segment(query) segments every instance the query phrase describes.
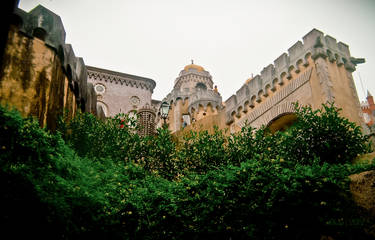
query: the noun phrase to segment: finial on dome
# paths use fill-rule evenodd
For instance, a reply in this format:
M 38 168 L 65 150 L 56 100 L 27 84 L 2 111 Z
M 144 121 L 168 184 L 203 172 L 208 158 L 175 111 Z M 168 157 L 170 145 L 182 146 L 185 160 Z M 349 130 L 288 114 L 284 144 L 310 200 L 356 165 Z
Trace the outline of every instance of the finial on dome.
M 204 71 L 204 68 L 198 65 L 196 65 L 194 64 L 194 60 L 191 60 L 191 64 L 190 64 L 186 66 L 185 66 L 184 70 L 187 71 L 190 69 L 194 69 L 200 72 L 200 71 Z

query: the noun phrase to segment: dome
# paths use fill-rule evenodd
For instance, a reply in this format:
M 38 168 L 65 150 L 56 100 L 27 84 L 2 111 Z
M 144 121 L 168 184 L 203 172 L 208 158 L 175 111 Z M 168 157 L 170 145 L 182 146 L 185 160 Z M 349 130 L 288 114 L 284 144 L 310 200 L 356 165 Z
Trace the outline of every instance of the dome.
M 196 65 L 193 63 L 193 60 L 192 63 L 184 67 L 184 70 L 187 71 L 190 69 L 196 69 L 198 71 L 204 71 L 204 68 L 202 66 Z

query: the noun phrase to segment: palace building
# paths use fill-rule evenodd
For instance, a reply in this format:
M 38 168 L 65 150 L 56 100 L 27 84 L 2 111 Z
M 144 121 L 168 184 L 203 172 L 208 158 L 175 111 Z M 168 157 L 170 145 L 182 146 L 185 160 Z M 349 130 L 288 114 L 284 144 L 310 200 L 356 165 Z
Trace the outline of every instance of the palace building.
M 165 120 L 173 134 L 186 130 L 210 129 L 214 126 L 234 132 L 238 131 L 247 124 L 257 128 L 263 125 L 270 127 L 273 131 L 282 130 L 295 120 L 293 103 L 298 101 L 301 105 L 311 105 L 314 109 L 320 108 L 322 103 L 333 102 L 343 110 L 342 115 L 361 126 L 365 127 L 363 116 L 352 75 L 357 64 L 363 63 L 364 59 L 352 57 L 348 45 L 316 29 L 310 31 L 285 52 L 281 51 L 281 55 L 251 79 L 243 80 L 244 84 L 230 98 L 223 100 L 208 70 L 192 62 L 182 69 L 174 82 L 173 90 L 161 100 L 152 99 L 152 94 L 158 82 L 148 78 L 86 65 L 83 58 L 74 56 L 73 46 L 65 42 L 65 30 L 59 16 L 40 5 L 29 12 L 16 8 L 11 20 L 0 79 L 0 103 L 15 106 L 24 116 L 32 115 L 38 118 L 42 126 L 55 127 L 56 117 L 66 109 L 72 118 L 78 110 L 90 112 L 102 118 L 114 116 L 119 113 L 131 114 L 138 119 L 143 128 L 141 135 L 153 134 L 156 127 L 160 127 Z M 160 104 L 169 104 L 169 112 L 165 119 L 161 119 Z M 367 124 L 374 122 L 371 118 L 366 120 Z M 362 105 L 362 109 L 371 109 Z

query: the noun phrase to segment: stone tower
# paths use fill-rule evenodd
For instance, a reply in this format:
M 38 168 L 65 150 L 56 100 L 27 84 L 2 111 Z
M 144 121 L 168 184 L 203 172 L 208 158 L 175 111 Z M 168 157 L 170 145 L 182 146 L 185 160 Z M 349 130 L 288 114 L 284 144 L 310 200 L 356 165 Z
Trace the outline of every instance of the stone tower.
M 177 78 L 176 78 L 172 92 L 167 95 L 162 101 L 170 104 L 171 108 L 168 118 L 169 128 L 172 132 L 178 131 L 194 122 L 210 116 L 217 115 L 219 110 L 222 108 L 222 98 L 216 87 L 213 86 L 212 75 L 201 66 L 194 64 L 192 60 L 192 63 L 184 67 Z

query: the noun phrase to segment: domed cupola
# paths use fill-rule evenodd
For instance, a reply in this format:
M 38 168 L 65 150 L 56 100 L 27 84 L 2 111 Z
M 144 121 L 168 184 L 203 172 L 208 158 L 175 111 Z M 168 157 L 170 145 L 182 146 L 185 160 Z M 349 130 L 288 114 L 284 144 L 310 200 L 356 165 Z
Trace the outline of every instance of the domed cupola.
M 213 89 L 213 83 L 212 78 L 208 71 L 207 71 L 201 66 L 194 64 L 193 60 L 192 59 L 192 63 L 188 65 L 186 65 L 177 78 L 176 77 L 174 88 L 175 90 L 186 93 L 190 92 L 190 93 L 194 91 L 198 83 L 200 83 L 204 85 L 209 89 Z M 203 85 L 199 85 L 197 86 L 201 86 Z
M 169 124 L 169 129 L 173 132 L 180 130 L 181 127 L 189 125 L 193 120 L 196 121 L 209 116 L 217 114 L 220 109 L 222 109 L 222 98 L 218 91 L 216 85 L 214 89 L 212 78 L 209 72 L 205 70 L 202 66 L 196 65 L 192 60 L 192 63 L 185 66 L 176 79 L 175 84 L 173 89 L 162 101 L 170 104 L 171 106 L 168 114 Z
M 204 68 L 202 66 L 196 65 L 193 63 L 193 59 L 192 62 L 192 63 L 184 67 L 184 71 L 189 71 L 190 69 L 195 70 L 200 72 L 204 71 Z

